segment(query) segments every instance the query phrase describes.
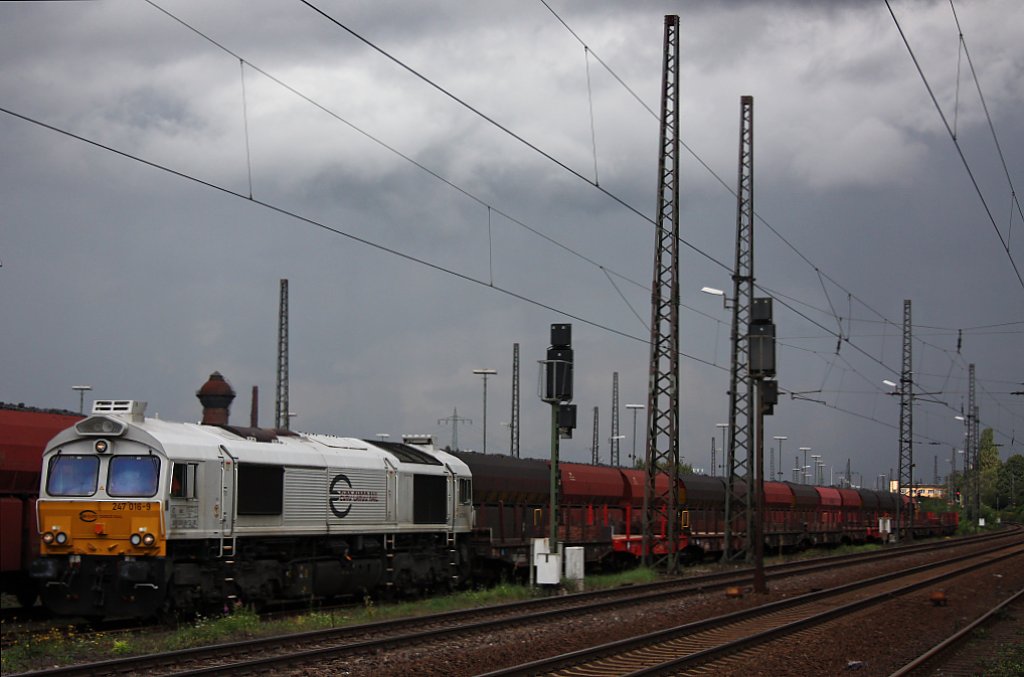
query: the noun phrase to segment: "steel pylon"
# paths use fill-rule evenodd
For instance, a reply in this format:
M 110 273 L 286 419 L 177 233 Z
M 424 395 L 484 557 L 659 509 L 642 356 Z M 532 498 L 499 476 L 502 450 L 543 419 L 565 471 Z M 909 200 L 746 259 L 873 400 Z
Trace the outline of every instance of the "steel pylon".
M 727 495 L 724 537 L 724 560 L 752 559 L 749 534 L 753 508 L 752 493 L 754 390 L 748 367 L 749 359 L 748 329 L 751 318 L 751 306 L 754 292 L 753 191 L 753 96 L 742 96 L 740 110 L 736 245 L 733 281 L 729 402 L 729 433 L 726 454 L 726 475 Z M 744 533 L 742 541 L 735 540 L 738 533 Z
M 667 472 L 673 481 L 678 474 L 679 460 L 679 119 L 679 16 L 669 15 L 665 19 L 659 155 L 659 173 L 655 254 L 652 290 L 652 311 L 648 400 L 646 464 L 647 476 L 644 497 L 643 535 L 645 564 L 654 564 L 652 554 L 653 536 L 661 515 L 665 521 L 665 535 L 670 545 L 666 563 L 668 570 L 675 571 L 677 564 L 675 549 L 679 520 L 678 492 L 674 490 L 675 481 L 667 482 L 668 492 L 658 493 L 656 478 L 660 471 Z

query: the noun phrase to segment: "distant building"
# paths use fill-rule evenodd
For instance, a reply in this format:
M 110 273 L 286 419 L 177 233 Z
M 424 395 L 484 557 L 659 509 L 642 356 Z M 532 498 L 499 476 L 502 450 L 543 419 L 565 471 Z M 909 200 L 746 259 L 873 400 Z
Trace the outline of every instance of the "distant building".
M 945 485 L 919 484 L 914 484 L 913 489 L 913 496 L 921 498 L 945 498 L 949 488 Z M 897 490 L 897 481 L 890 481 L 889 492 L 894 494 Z M 910 495 L 909 487 L 904 486 L 901 493 L 905 495 Z

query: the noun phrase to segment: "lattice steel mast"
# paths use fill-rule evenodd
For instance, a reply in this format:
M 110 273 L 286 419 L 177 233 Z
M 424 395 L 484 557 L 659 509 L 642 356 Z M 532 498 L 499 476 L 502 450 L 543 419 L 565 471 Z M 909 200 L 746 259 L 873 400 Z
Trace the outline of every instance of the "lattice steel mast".
M 969 385 L 967 423 L 967 430 L 968 434 L 965 455 L 969 456 L 972 468 L 972 472 L 969 481 L 969 492 L 968 499 L 970 503 L 968 511 L 970 518 L 977 522 L 980 517 L 980 470 L 978 424 L 978 408 L 976 404 L 975 377 L 975 364 L 971 363 L 969 367 Z
M 598 465 L 600 461 L 599 460 L 599 410 L 598 406 L 593 406 L 592 453 L 592 457 L 591 461 L 592 465 Z
M 611 409 L 611 424 L 610 449 L 611 465 L 618 468 L 620 464 L 620 444 L 621 436 L 619 430 L 619 395 L 618 372 L 613 372 L 612 402 Z
M 288 380 L 289 376 L 288 353 L 288 279 L 280 279 L 279 327 L 275 410 L 275 427 L 279 429 L 290 429 L 289 402 L 289 387 Z
M 656 491 L 656 479 L 659 469 L 669 472 L 671 478 L 677 475 L 679 456 L 679 182 L 679 95 L 678 86 L 679 64 L 679 16 L 669 15 L 665 18 L 659 154 L 659 175 L 655 254 L 652 290 L 651 352 L 649 379 L 646 462 L 647 476 L 644 496 L 643 545 L 644 564 L 651 563 L 652 538 L 659 513 L 667 519 L 666 534 L 670 544 L 667 563 L 669 571 L 674 571 L 677 563 L 675 552 L 679 492 L 672 490 L 660 495 Z
M 453 408 L 453 416 L 438 419 L 438 424 L 452 424 L 452 434 L 450 450 L 457 451 L 459 450 L 458 441 L 458 424 L 461 422 L 470 424 L 472 423 L 471 419 L 460 417 L 457 412 L 457 408 Z
M 902 367 L 900 382 L 900 416 L 899 465 L 897 478 L 897 493 L 896 514 L 898 541 L 904 537 L 901 510 L 903 493 L 905 489 L 911 496 L 913 488 L 913 402 L 912 341 L 911 300 L 905 299 L 903 309 L 903 322 Z M 913 500 L 908 504 L 910 513 L 906 517 L 908 524 L 905 532 L 908 538 L 913 534 L 909 526 L 913 520 Z
M 724 559 L 751 559 L 752 555 L 747 527 L 751 523 L 752 501 L 751 482 L 753 478 L 750 470 L 753 464 L 753 389 L 748 367 L 749 351 L 748 329 L 751 319 L 751 305 L 754 291 L 753 242 L 753 96 L 741 96 L 738 177 L 736 247 L 733 280 L 733 307 L 731 331 L 731 361 L 729 399 L 729 431 L 725 462 L 727 496 L 724 535 Z M 745 535 L 741 545 L 734 544 L 735 533 L 742 531 Z
M 520 393 L 519 344 L 517 341 L 513 346 L 512 391 L 512 408 L 510 422 L 510 456 L 517 458 L 520 456 Z

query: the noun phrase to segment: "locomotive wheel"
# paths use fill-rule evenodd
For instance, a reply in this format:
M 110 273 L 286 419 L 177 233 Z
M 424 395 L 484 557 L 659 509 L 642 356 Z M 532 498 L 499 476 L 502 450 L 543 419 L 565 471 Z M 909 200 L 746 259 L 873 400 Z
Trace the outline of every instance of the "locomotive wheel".
M 703 561 L 705 554 L 702 548 L 691 545 L 686 547 L 683 553 L 683 560 L 684 566 L 692 567 L 698 565 Z
M 164 599 L 159 608 L 154 614 L 154 620 L 159 624 L 165 626 L 174 626 L 179 619 L 179 615 L 178 611 L 174 606 L 171 595 Z
M 38 593 L 34 585 L 26 584 L 18 589 L 15 593 L 16 598 L 20 606 L 27 609 L 33 607 L 38 599 Z

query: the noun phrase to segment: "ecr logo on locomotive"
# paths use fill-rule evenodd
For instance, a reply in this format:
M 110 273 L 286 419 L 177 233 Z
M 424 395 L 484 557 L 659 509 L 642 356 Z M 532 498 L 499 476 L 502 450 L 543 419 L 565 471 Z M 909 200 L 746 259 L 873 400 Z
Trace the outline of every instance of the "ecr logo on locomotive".
M 354 503 L 375 503 L 379 501 L 378 492 L 367 490 L 354 490 L 350 479 L 344 474 L 338 474 L 333 479 L 329 488 L 329 505 L 333 514 L 339 518 L 345 518 L 351 511 Z M 348 488 L 339 486 L 342 481 Z M 342 509 L 339 507 L 347 503 L 347 507 Z

